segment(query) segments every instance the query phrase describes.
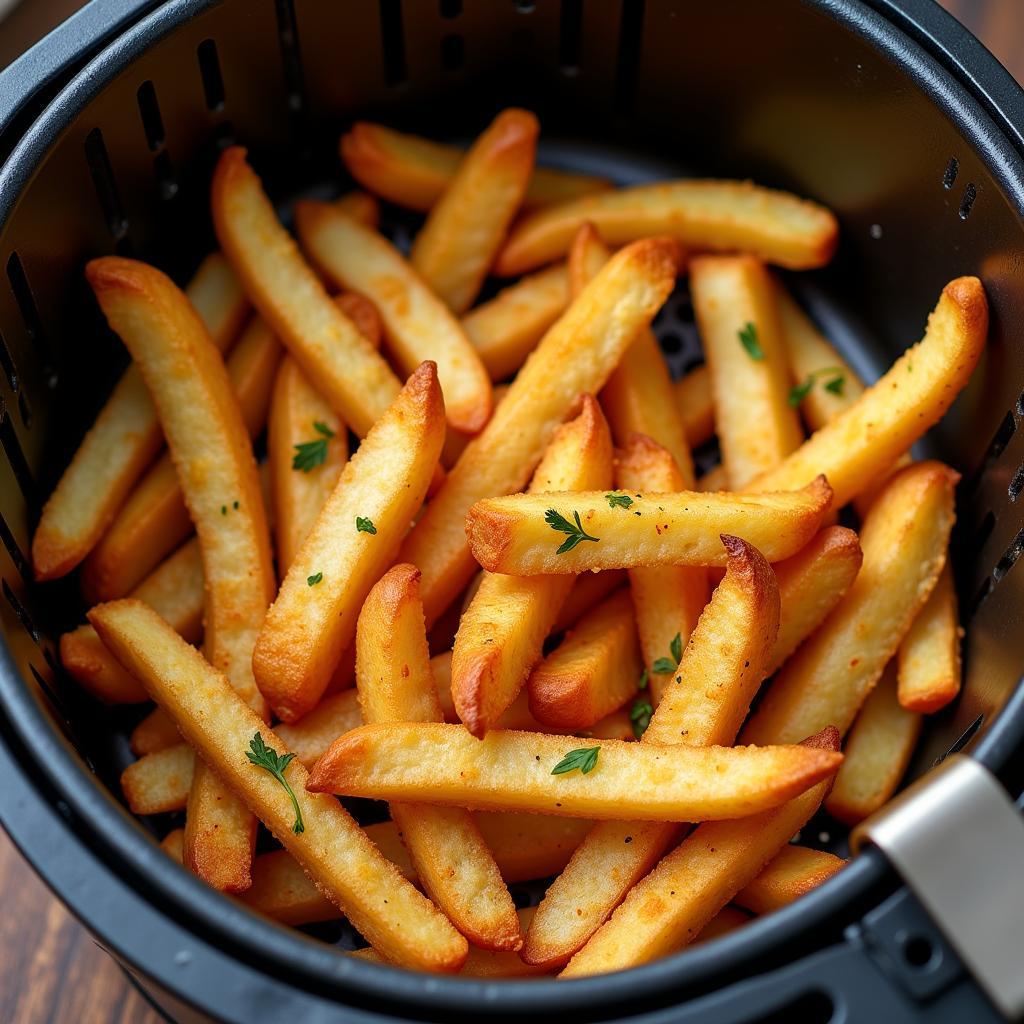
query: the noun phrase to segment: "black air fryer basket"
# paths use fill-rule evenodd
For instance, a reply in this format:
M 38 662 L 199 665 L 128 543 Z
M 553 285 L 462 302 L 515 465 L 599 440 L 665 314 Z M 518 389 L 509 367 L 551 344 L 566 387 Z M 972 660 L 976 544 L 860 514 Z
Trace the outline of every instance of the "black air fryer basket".
M 1024 1011 L 1020 958 L 1024 943 L 1024 828 L 1011 800 L 1021 793 L 1024 728 L 1024 569 L 1014 567 L 1024 543 L 1024 95 L 986 50 L 930 0 L 282 0 L 96 0 L 0 76 L 0 620 L 0 821 L 47 882 L 173 1019 L 243 1021 L 523 1020 L 549 1021 L 984 1021 Z M 122 347 L 106 329 L 82 279 L 85 260 L 111 251 L 147 259 L 183 281 L 214 243 L 208 213 L 209 171 L 224 144 L 241 142 L 276 201 L 332 193 L 345 183 L 335 150 L 339 133 L 355 118 L 374 119 L 436 138 L 470 139 L 503 105 L 535 109 L 543 125 L 543 161 L 607 174 L 621 183 L 689 173 L 752 178 L 820 200 L 836 212 L 843 228 L 841 250 L 828 270 L 793 278 L 803 303 L 854 366 L 870 379 L 917 337 L 944 283 L 964 273 L 983 277 L 992 309 L 990 343 L 974 380 L 927 443 L 963 473 L 954 562 L 965 627 L 965 688 L 959 703 L 930 722 L 913 774 L 924 777 L 901 805 L 864 829 L 862 851 L 848 868 L 796 904 L 705 945 L 634 971 L 579 981 L 477 982 L 398 971 L 339 955 L 329 929 L 305 935 L 273 925 L 210 891 L 167 858 L 120 802 L 117 782 L 138 710 L 92 704 L 58 668 L 54 639 L 82 613 L 74 581 L 34 585 L 26 554 L 40 507 L 125 362 Z M 656 326 L 675 373 L 699 358 L 685 293 L 674 296 Z M 835 847 L 846 840 L 815 821 L 801 841 Z

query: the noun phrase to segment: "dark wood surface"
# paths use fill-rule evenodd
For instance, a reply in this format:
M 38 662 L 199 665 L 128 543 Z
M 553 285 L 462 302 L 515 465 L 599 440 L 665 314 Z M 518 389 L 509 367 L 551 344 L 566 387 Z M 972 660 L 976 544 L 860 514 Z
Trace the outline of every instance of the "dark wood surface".
M 156 1024 L 163 1019 L 153 1012 L 110 958 L 94 944 L 88 934 L 51 895 L 0 830 L 0 994 L 0 1024 Z M 1019 80 L 1024 79 L 1024 0 L 942 0 L 943 5 L 972 30 Z M 0 30 L 0 67 L 60 19 L 52 11 L 68 11 L 78 4 L 72 0 L 30 0 Z

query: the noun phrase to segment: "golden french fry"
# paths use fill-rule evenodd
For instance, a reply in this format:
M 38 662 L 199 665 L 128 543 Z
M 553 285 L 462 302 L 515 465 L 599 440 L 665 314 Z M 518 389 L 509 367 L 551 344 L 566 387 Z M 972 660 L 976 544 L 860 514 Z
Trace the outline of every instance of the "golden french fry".
M 86 273 L 108 322 L 129 349 L 151 393 L 199 540 L 206 589 L 204 645 L 212 664 L 223 670 L 242 698 L 261 715 L 266 715 L 267 705 L 256 686 L 251 663 L 254 639 L 274 589 L 268 527 L 252 446 L 224 364 L 185 296 L 163 274 L 141 262 L 106 256 L 87 265 Z M 196 769 L 186 824 L 185 863 L 214 887 L 233 892 L 247 888 L 257 822 L 202 764 Z
M 933 713 L 951 702 L 959 692 L 961 681 L 960 642 L 963 632 L 959 624 L 957 599 L 951 566 L 948 559 L 931 596 L 915 618 L 898 651 L 899 703 L 908 710 L 923 713 Z
M 472 439 L 470 435 L 453 430 L 449 427 L 446 434 L 445 443 L 442 452 L 440 469 L 444 466 L 454 466 Z M 509 389 L 509 384 L 499 384 L 494 386 L 492 390 L 493 400 L 493 407 L 497 408 L 498 404 L 505 396 Z M 437 492 L 432 480 L 432 491 L 428 492 L 428 498 Z M 443 477 L 438 483 L 438 488 L 443 481 Z
M 622 570 L 610 570 L 602 572 L 585 573 L 576 578 L 567 598 L 564 602 L 552 628 L 552 633 L 559 633 L 574 626 L 583 615 L 615 591 L 627 583 L 629 576 Z
M 356 122 L 340 141 L 340 156 L 353 177 L 372 192 L 396 204 L 421 212 L 428 212 L 445 191 L 464 157 L 462 150 L 413 135 L 398 132 L 384 126 L 368 122 Z M 601 177 L 538 167 L 533 172 L 523 200 L 525 207 L 535 207 L 609 189 L 610 181 Z
M 427 362 L 413 374 L 391 407 L 372 429 L 346 467 L 290 567 L 281 588 L 260 629 L 252 660 L 254 674 L 278 717 L 292 722 L 316 706 L 354 633 L 358 608 L 383 569 L 391 564 L 410 522 L 421 504 L 444 441 L 444 406 L 434 364 Z
M 157 565 L 192 533 L 192 522 L 184 503 L 174 464 L 169 454 L 164 454 L 142 478 L 119 511 L 113 523 L 83 563 L 81 582 L 83 594 L 90 604 L 125 596 Z M 266 425 L 274 379 L 282 352 L 280 344 L 257 317 L 244 331 L 225 362 L 228 376 L 249 436 L 255 440 Z
M 559 977 L 580 977 L 636 966 L 676 950 L 689 943 L 738 891 L 754 879 L 764 866 L 814 814 L 828 791 L 832 779 L 828 777 L 789 802 L 755 816 L 732 821 L 709 822 L 698 827 L 673 851 L 663 858 L 649 875 L 639 882 L 607 921 L 574 956 Z M 839 737 L 835 729 L 827 729 L 806 741 L 804 749 L 838 751 Z
M 404 544 L 399 558 L 417 565 L 423 574 L 422 592 L 428 626 L 454 601 L 477 569 L 464 533 L 464 517 L 475 500 L 516 490 L 525 485 L 555 431 L 581 395 L 599 390 L 639 328 L 648 323 L 673 287 L 676 271 L 674 242 L 649 238 L 618 253 L 550 330 L 515 379 L 509 391 L 480 435 L 468 446 Z
M 245 753 L 256 733 L 279 758 L 286 752 L 283 743 L 243 701 L 223 677 L 142 602 L 125 599 L 92 609 L 89 620 L 123 666 L 143 682 L 152 697 L 175 721 L 186 740 L 245 801 L 328 897 L 335 901 L 362 935 L 391 960 L 422 970 L 458 970 L 466 955 L 468 946 L 443 915 L 388 862 L 335 799 L 306 791 L 307 771 L 293 759 L 282 771 L 289 785 L 287 792 L 271 774 L 248 762 Z M 296 832 L 300 817 L 304 831 Z
M 439 808 L 416 803 L 392 802 L 389 808 L 424 888 L 439 908 L 473 944 L 490 949 L 518 950 L 522 943 L 513 902 L 492 855 L 470 813 L 463 808 Z M 357 682 L 364 719 L 369 723 L 440 722 L 443 716 L 431 670 L 418 584 L 419 572 L 411 565 L 397 565 L 373 587 L 360 613 L 357 631 Z
M 183 864 L 183 855 L 184 829 L 179 828 L 173 830 L 164 837 L 160 844 L 161 848 L 174 860 L 179 864 Z
M 832 213 L 815 203 L 747 182 L 708 180 L 681 180 L 634 186 L 571 200 L 533 213 L 518 224 L 499 255 L 494 271 L 501 276 L 514 276 L 565 255 L 578 228 L 590 220 L 608 244 L 616 246 L 655 234 L 670 234 L 684 244 L 699 249 L 745 251 L 777 265 L 799 270 L 822 266 L 831 258 L 838 236 L 838 226 Z
M 699 567 L 665 565 L 653 567 L 635 568 L 629 571 L 630 586 L 644 663 L 648 675 L 652 705 L 657 708 L 670 675 L 656 670 L 656 663 L 669 655 L 673 643 L 686 644 L 707 602 L 709 595 L 707 571 Z M 643 434 L 633 436 L 616 461 L 616 484 L 628 497 L 630 493 L 683 491 L 685 485 L 683 475 L 671 453 Z
M 675 396 L 687 441 L 692 449 L 706 443 L 715 433 L 714 413 L 714 404 L 712 396 L 710 373 L 706 363 L 691 370 L 674 383 Z
M 669 451 L 676 461 L 683 481 L 681 488 L 692 489 L 694 482 L 692 458 L 668 370 L 653 332 L 648 327 L 640 330 L 601 392 L 601 401 L 617 444 L 623 446 L 637 433 L 649 436 Z M 592 225 L 588 223 L 581 227 L 573 243 L 569 258 L 569 273 L 573 295 L 578 295 L 610 257 L 610 252 Z
M 845 744 L 846 761 L 826 802 L 826 808 L 832 816 L 852 826 L 882 807 L 895 792 L 906 771 L 921 731 L 922 714 L 903 707 L 898 699 L 896 663 L 890 662 L 878 683 L 865 700 L 851 728 Z
M 275 525 L 276 551 L 279 575 L 283 578 L 289 569 L 315 521 L 337 484 L 348 458 L 348 434 L 346 426 L 310 382 L 294 359 L 288 355 L 281 364 L 274 387 L 269 419 L 267 445 Z
M 938 462 L 921 462 L 903 469 L 889 481 L 871 508 L 860 536 L 864 563 L 848 592 L 817 631 L 784 665 L 743 732 L 744 742 L 786 742 L 814 727 L 832 724 L 844 734 L 935 585 L 946 559 L 946 547 L 954 518 L 954 489 L 959 475 Z
M 705 473 L 698 479 L 696 484 L 697 490 L 703 493 L 710 493 L 728 491 L 729 485 L 728 476 L 724 466 L 719 464 Z
M 542 656 L 543 644 L 572 585 L 571 577 L 523 578 L 485 573 L 478 589 L 461 618 L 452 659 L 452 695 L 459 718 L 473 734 L 479 736 L 494 727 L 519 694 L 532 668 Z M 530 491 L 536 493 L 552 488 L 560 491 L 607 486 L 611 483 L 612 451 L 608 428 L 596 400 L 584 395 L 582 411 L 573 421 L 558 428 L 531 482 Z
M 729 564 L 724 578 L 698 622 L 662 700 L 641 737 L 641 745 L 684 743 L 695 747 L 732 742 L 751 699 L 764 676 L 779 624 L 779 594 L 771 568 L 754 548 L 734 538 L 724 538 Z M 637 821 L 599 822 L 579 847 L 562 874 L 549 887 L 525 941 L 522 956 L 530 962 L 554 967 L 566 963 L 589 939 L 621 901 L 681 834 L 680 825 Z
M 108 399 L 46 503 L 32 543 L 32 561 L 37 580 L 48 580 L 63 576 L 80 563 L 98 541 L 142 472 L 160 449 L 162 435 L 156 412 L 137 367 L 129 367 Z M 218 252 L 206 257 L 185 291 L 216 345 L 223 352 L 234 338 L 247 309 L 246 299 L 228 264 Z
M 701 929 L 695 938 L 691 941 L 691 945 L 712 940 L 735 930 L 750 922 L 751 916 L 745 912 L 730 905 L 726 905 Z
M 775 301 L 775 289 L 763 263 L 751 256 L 707 256 L 691 260 L 690 279 L 695 313 L 711 378 L 717 433 L 730 489 L 739 490 L 761 474 L 774 468 L 804 440 L 796 410 L 789 404 L 789 369 Z
M 967 383 L 983 349 L 988 325 L 988 306 L 983 286 L 977 278 L 964 276 L 947 285 L 929 319 L 924 339 L 904 353 L 882 378 L 845 411 L 815 433 L 777 467 L 754 480 L 747 490 L 758 491 L 801 486 L 820 472 L 826 475 L 833 489 L 835 508 L 842 507 L 872 484 L 938 420 Z
M 280 739 L 307 768 L 311 767 L 330 745 L 336 737 L 364 723 L 355 689 L 350 689 L 324 697 L 315 708 L 294 724 L 280 723 L 274 728 Z
M 334 284 L 363 294 L 373 302 L 383 321 L 386 347 L 404 376 L 412 373 L 423 360 L 436 362 L 449 425 L 467 433 L 477 433 L 491 416 L 492 402 L 490 380 L 484 366 L 457 319 L 393 245 L 379 233 L 346 216 L 330 204 L 305 201 L 295 205 L 296 225 L 304 248 Z
M 346 291 L 334 297 L 335 304 L 352 322 L 360 334 L 369 341 L 374 349 L 380 349 L 383 332 L 383 322 L 379 311 L 371 299 L 355 291 Z
M 189 642 L 197 642 L 201 636 L 204 589 L 202 563 L 198 540 L 192 540 L 181 547 L 143 581 L 131 595 L 149 605 Z M 93 696 L 107 703 L 137 703 L 147 700 L 146 692 L 139 682 L 131 677 L 107 651 L 91 626 L 86 624 L 62 635 L 59 643 L 61 662 L 65 670 Z
M 628 508 L 611 503 L 604 492 L 525 494 L 480 500 L 469 510 L 465 525 L 473 555 L 487 571 L 520 575 L 578 573 L 588 570 L 664 565 L 721 566 L 728 560 L 718 538 L 724 533 L 740 537 L 758 548 L 770 562 L 780 561 L 800 550 L 814 534 L 830 505 L 833 492 L 823 476 L 800 491 L 744 495 L 692 492 L 632 494 Z
M 847 862 L 834 854 L 801 846 L 785 845 L 754 879 L 732 897 L 736 904 L 759 915 L 769 913 L 793 902 L 837 873 Z M 838 783 L 838 778 L 833 786 L 833 793 Z
M 458 315 L 466 311 L 472 304 L 506 236 L 508 228 L 523 199 L 533 170 L 539 124 L 534 113 L 511 107 L 501 112 L 467 151 L 413 242 L 410 258 L 412 264 L 438 296 Z
M 553 769 L 582 741 L 532 732 L 491 731 L 479 741 L 461 726 L 427 723 L 364 725 L 338 738 L 314 768 L 308 784 L 311 791 L 496 810 L 509 810 L 613 820 L 625 817 L 655 821 L 700 821 L 753 814 L 787 800 L 836 770 L 842 755 L 796 747 L 695 748 L 684 744 L 668 747 L 598 739 L 584 741 L 596 766 L 589 773 L 553 774 Z
M 546 332 L 564 312 L 569 302 L 569 287 L 566 267 L 560 264 L 528 276 L 500 291 L 497 295 L 468 312 L 462 317 L 462 327 L 494 382 L 500 381 L 512 375 L 523 363 Z
M 193 778 L 194 756 L 190 747 L 186 744 L 179 742 L 174 745 L 144 756 L 126 768 L 121 776 L 122 790 L 131 811 L 136 814 L 144 815 L 184 810 Z
M 531 713 L 544 725 L 566 730 L 588 729 L 624 704 L 636 693 L 642 667 L 632 599 L 627 591 L 619 591 L 583 617 L 566 639 L 534 668 L 527 683 Z
M 322 894 L 293 856 L 287 850 L 276 850 L 258 856 L 254 859 L 252 871 L 252 886 L 238 897 L 240 902 L 251 909 L 283 924 L 295 926 L 338 919 L 342 915 L 337 905 Z
M 174 722 L 160 708 L 155 708 L 133 729 L 130 738 L 130 746 L 132 753 L 139 757 L 164 750 L 181 743 L 181 737 Z
M 380 204 L 376 197 L 365 192 L 354 190 L 339 197 L 335 202 L 336 207 L 347 215 L 370 227 L 375 228 L 379 227 L 380 213 Z
M 402 385 L 379 353 L 329 297 L 317 277 L 303 259 L 293 239 L 281 225 L 258 177 L 247 164 L 245 149 L 231 146 L 222 153 L 213 176 L 211 201 L 214 224 L 220 242 L 255 307 L 338 414 L 359 436 L 364 436 L 396 397 Z

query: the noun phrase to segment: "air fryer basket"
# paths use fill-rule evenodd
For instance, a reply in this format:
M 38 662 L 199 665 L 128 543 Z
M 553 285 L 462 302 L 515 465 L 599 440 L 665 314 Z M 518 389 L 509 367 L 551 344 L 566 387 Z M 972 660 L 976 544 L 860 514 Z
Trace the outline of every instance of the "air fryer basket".
M 335 191 L 344 178 L 335 153 L 339 132 L 357 116 L 442 138 L 470 138 L 504 104 L 535 109 L 543 124 L 542 158 L 553 164 L 605 173 L 620 182 L 689 173 L 752 178 L 819 199 L 837 212 L 844 230 L 840 253 L 829 269 L 792 279 L 804 303 L 856 368 L 870 379 L 917 337 L 944 282 L 966 272 L 982 276 L 993 308 L 989 348 L 973 382 L 927 444 L 963 473 L 954 563 L 967 635 L 964 693 L 955 707 L 932 720 L 913 775 L 961 745 L 1020 792 L 1011 762 L 1024 734 L 1024 699 L 1013 694 L 1024 669 L 1024 575 L 1013 567 L 1024 546 L 1024 346 L 1015 332 L 1024 320 L 1024 96 L 965 30 L 926 0 L 423 0 L 170 0 L 164 3 L 97 0 L 79 17 L 77 33 L 58 33 L 0 79 L 0 346 L 0 613 L 5 641 L 0 668 L 0 818 L 35 866 L 108 947 L 180 1018 L 337 1020 L 521 1018 L 599 1020 L 630 1015 L 646 1021 L 825 1020 L 882 1013 L 885 1020 L 915 1020 L 940 1008 L 951 1019 L 985 1020 L 992 1012 L 957 958 L 875 848 L 801 902 L 715 942 L 630 973 L 582 981 L 485 984 L 397 972 L 341 956 L 320 941 L 275 926 L 212 894 L 163 855 L 118 800 L 117 776 L 129 757 L 125 735 L 141 712 L 92 704 L 58 669 L 54 640 L 82 614 L 74 580 L 36 586 L 26 556 L 39 508 L 126 360 L 82 282 L 84 260 L 111 251 L 151 260 L 182 281 L 214 243 L 208 215 L 208 176 L 221 146 L 241 141 L 275 200 Z M 679 291 L 657 321 L 659 337 L 676 374 L 700 358 L 685 292 Z M 803 841 L 841 844 L 815 824 Z

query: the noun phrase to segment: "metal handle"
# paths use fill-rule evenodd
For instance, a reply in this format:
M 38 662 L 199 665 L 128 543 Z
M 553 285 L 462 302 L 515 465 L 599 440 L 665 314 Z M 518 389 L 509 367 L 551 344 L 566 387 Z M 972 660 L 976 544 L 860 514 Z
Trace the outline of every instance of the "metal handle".
M 867 841 L 879 847 L 898 870 L 995 1006 L 1011 1020 L 1024 1015 L 1024 970 L 1020 961 L 1024 944 L 1024 821 L 1002 786 L 988 770 L 967 755 L 954 755 L 891 801 L 884 809 L 859 825 L 851 836 L 851 847 L 855 852 Z

